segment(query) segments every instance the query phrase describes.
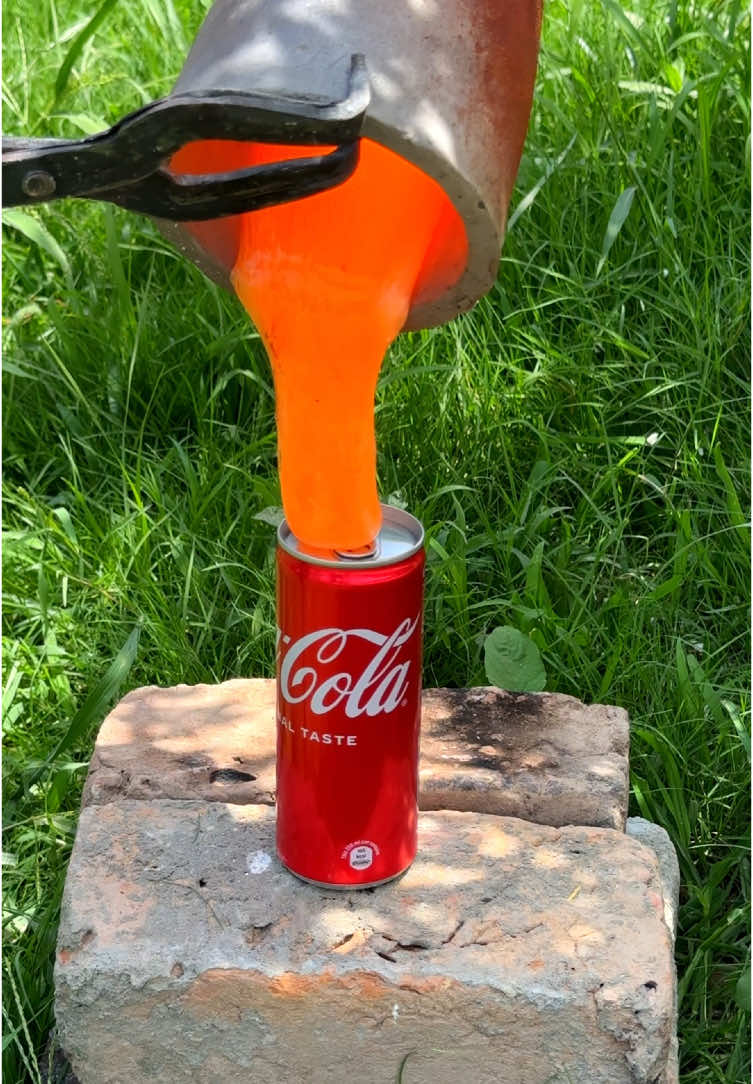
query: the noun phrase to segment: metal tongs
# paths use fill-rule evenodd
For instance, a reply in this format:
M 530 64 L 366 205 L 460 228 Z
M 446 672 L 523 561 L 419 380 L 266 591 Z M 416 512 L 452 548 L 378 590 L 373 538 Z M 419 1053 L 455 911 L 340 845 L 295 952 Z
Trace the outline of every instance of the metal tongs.
M 129 114 L 107 131 L 77 141 L 2 137 L 2 192 L 4 206 L 26 205 L 69 197 L 104 200 L 136 212 L 175 221 L 200 221 L 228 216 L 306 197 L 343 183 L 354 171 L 358 161 L 358 138 L 371 96 L 364 56 L 352 55 L 347 96 L 340 101 L 319 102 L 308 99 L 237 92 L 176 93 Z M 189 142 L 211 139 L 336 147 L 328 153 L 229 172 L 200 175 L 173 174 L 167 167 L 170 157 Z

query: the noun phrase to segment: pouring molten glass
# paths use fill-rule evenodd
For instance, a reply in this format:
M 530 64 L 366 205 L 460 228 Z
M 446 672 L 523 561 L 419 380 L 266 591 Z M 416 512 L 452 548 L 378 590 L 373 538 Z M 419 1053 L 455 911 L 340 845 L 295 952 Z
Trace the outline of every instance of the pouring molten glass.
M 416 856 L 424 531 L 409 514 L 377 503 L 373 399 L 382 357 L 401 329 L 438 325 L 472 306 L 495 279 L 506 210 L 523 144 L 533 86 L 539 27 L 538 0 L 284 0 L 218 0 L 205 21 L 172 96 L 125 119 L 108 132 L 76 143 L 15 140 L 3 144 L 5 201 L 26 203 L 63 196 L 101 198 L 160 217 L 160 227 L 212 277 L 234 287 L 263 336 L 274 374 L 284 522 L 277 537 L 277 851 L 291 872 L 317 884 L 342 888 L 373 887 L 401 874 Z
M 377 496 L 373 401 L 380 364 L 391 341 L 404 328 L 432 327 L 471 307 L 495 279 L 508 203 L 518 166 L 532 99 L 540 20 L 539 0 L 466 0 L 344 4 L 334 0 L 218 0 L 207 16 L 172 95 L 125 119 L 108 132 L 79 141 L 3 140 L 4 202 L 30 203 L 67 196 L 104 199 L 156 216 L 161 229 L 214 279 L 233 286 L 260 331 L 272 364 L 276 392 L 280 475 L 285 516 L 298 539 L 313 551 L 355 551 L 372 543 L 382 520 Z

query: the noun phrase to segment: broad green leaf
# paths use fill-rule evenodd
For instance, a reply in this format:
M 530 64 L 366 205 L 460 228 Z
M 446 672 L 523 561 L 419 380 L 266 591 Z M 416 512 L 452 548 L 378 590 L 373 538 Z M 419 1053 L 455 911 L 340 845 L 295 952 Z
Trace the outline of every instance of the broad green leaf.
M 284 513 L 281 507 L 267 506 L 253 516 L 254 519 L 268 524 L 276 528 L 280 526 L 284 519 Z
M 502 626 L 494 629 L 487 637 L 484 644 L 484 656 L 486 677 L 490 683 L 506 690 L 518 692 L 533 692 L 543 690 L 546 686 L 547 675 L 538 647 L 528 636 L 511 626 Z
M 735 988 L 735 1000 L 738 1006 L 747 1013 L 751 1013 L 751 974 L 750 967 L 741 973 Z
M 631 208 L 636 189 L 635 186 L 630 186 L 623 191 L 617 199 L 610 215 L 602 244 L 601 256 L 597 268 L 596 275 L 600 274 L 609 253 L 627 218 Z
M 79 544 L 75 528 L 68 509 L 64 507 L 58 507 L 53 510 L 53 514 L 58 520 L 63 531 L 73 547 L 77 552 L 79 548 Z

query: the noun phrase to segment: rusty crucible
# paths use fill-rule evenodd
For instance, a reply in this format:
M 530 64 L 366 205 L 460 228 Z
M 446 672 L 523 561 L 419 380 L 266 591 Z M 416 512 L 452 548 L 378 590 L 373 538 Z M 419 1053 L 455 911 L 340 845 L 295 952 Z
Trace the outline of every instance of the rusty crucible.
M 309 195 L 345 180 L 356 166 L 359 135 L 385 145 L 441 184 L 463 221 L 468 243 L 466 264 L 451 283 L 413 297 L 405 328 L 438 326 L 471 307 L 495 281 L 509 201 L 520 159 L 532 101 L 541 15 L 539 0 L 216 0 L 201 28 L 171 95 L 127 118 L 106 133 L 75 142 L 3 139 L 4 203 L 31 203 L 68 195 L 109 200 L 156 217 L 161 230 L 212 279 L 228 287 L 240 240 L 240 212 Z M 172 153 L 187 142 L 199 139 L 229 139 L 335 147 L 335 151 L 216 177 L 174 177 L 166 166 Z

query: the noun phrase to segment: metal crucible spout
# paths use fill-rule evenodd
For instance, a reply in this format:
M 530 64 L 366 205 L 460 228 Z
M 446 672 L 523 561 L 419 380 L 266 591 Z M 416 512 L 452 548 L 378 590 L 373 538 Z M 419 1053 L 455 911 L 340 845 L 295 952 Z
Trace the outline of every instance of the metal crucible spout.
M 465 233 L 462 246 L 450 228 L 439 232 L 417 282 L 405 329 L 439 325 L 468 309 L 489 290 L 496 277 L 508 206 L 522 151 L 532 101 L 541 17 L 540 0 L 313 0 L 216 0 L 199 32 L 174 90 L 179 94 L 213 86 L 241 92 L 250 89 L 312 101 L 341 99 L 347 92 L 347 59 L 352 53 L 366 56 L 371 94 L 360 135 L 395 152 L 440 184 L 460 217 Z M 229 218 L 212 230 L 164 224 L 160 226 L 212 278 L 226 285 L 239 248 L 240 220 Z

